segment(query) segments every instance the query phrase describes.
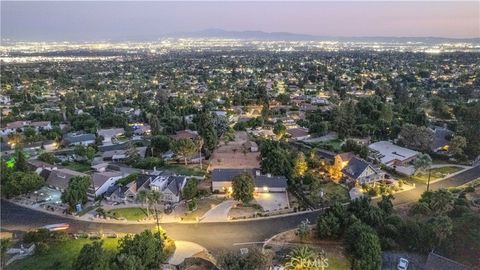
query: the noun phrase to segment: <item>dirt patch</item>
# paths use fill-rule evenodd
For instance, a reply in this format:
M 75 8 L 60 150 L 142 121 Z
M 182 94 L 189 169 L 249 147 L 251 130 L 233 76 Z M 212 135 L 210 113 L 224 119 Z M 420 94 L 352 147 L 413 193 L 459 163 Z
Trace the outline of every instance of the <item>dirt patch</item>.
M 228 212 L 229 217 L 233 218 L 246 217 L 250 217 L 254 215 L 254 214 L 258 212 L 262 212 L 262 211 L 253 207 L 246 207 L 239 205 L 232 207 L 229 213 Z
M 249 148 L 245 144 L 250 141 L 247 133 L 242 131 L 243 132 L 235 132 L 235 141 L 224 143 L 226 142 L 221 142 L 219 147 L 215 150 L 210 158 L 209 163 L 209 169 L 230 168 L 259 168 L 259 152 L 251 152 Z

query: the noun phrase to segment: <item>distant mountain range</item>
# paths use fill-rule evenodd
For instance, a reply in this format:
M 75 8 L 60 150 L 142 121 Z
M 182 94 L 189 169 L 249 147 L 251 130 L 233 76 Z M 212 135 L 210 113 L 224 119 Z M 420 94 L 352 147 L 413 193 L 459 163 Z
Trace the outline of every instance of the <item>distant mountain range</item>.
M 225 38 L 240 39 L 263 40 L 286 40 L 290 41 L 294 40 L 307 41 L 309 40 L 314 41 L 340 41 L 344 42 L 348 41 L 367 42 L 397 42 L 401 43 L 410 42 L 435 43 L 452 42 L 463 42 L 480 43 L 480 38 L 463 38 L 459 39 L 455 38 L 431 37 L 348 37 L 326 36 L 317 36 L 313 35 L 284 32 L 274 32 L 252 31 L 231 31 L 213 28 L 215 29 L 209 29 L 191 32 L 181 32 L 164 35 L 163 37 L 182 38 Z

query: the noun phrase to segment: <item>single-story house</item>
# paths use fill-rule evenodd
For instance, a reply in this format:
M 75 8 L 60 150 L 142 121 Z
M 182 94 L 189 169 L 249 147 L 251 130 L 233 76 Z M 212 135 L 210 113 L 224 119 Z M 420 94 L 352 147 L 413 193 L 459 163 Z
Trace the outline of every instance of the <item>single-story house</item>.
M 112 128 L 108 129 L 101 129 L 97 131 L 98 136 L 102 136 L 103 138 L 103 144 L 109 144 L 113 143 L 112 140 L 112 139 L 125 133 L 125 130 L 122 128 Z
M 291 138 L 295 140 L 304 140 L 310 138 L 310 136 L 308 128 L 298 127 L 300 128 L 291 128 L 286 131 L 290 136 L 290 138 Z
M 287 180 L 285 176 L 273 176 L 270 174 L 262 175 L 259 169 L 214 169 L 211 176 L 212 182 L 212 190 L 215 192 L 225 192 L 231 190 L 233 178 L 238 175 L 243 173 L 247 173 L 252 175 L 254 179 L 255 187 L 255 192 L 285 192 L 287 187 Z
M 361 184 L 365 184 L 378 181 L 384 180 L 385 174 L 381 170 L 376 168 L 371 164 L 364 160 L 354 156 L 350 160 L 346 166 L 342 169 L 342 173 L 347 177 L 349 181 L 357 182 Z
M 172 138 L 176 140 L 183 139 L 195 139 L 199 136 L 198 133 L 198 132 L 187 129 L 186 130 L 176 131 L 176 134 L 171 136 Z
M 390 167 L 399 166 L 406 166 L 410 162 L 416 159 L 420 153 L 416 151 L 407 148 L 401 147 L 390 142 L 386 141 L 381 141 L 370 144 L 368 147 L 376 159 L 377 159 L 383 164 Z
M 85 133 L 68 133 L 64 135 L 63 140 L 63 144 L 67 146 L 76 145 L 87 145 L 94 144 L 96 138 L 95 134 Z
M 88 175 L 83 173 L 64 168 L 53 168 L 50 172 L 47 179 L 46 180 L 46 185 L 61 191 L 64 191 L 68 186 L 70 179 L 77 176 L 88 177 Z

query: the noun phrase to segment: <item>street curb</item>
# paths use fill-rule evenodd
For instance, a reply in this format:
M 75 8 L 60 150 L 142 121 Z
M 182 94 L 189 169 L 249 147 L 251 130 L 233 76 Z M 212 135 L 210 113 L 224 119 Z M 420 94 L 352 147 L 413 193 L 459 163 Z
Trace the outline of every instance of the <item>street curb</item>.
M 156 224 L 156 221 L 142 222 L 134 222 L 128 221 L 124 222 L 120 221 L 117 222 L 113 221 L 101 220 L 103 221 L 95 220 L 90 220 L 78 218 L 74 216 L 70 215 L 63 215 L 55 213 L 50 212 L 46 210 L 39 208 L 34 208 L 20 203 L 5 199 L 7 201 L 11 203 L 21 207 L 51 215 L 78 221 L 93 223 L 108 224 L 131 225 L 141 225 Z M 160 222 L 160 224 L 197 224 L 201 223 L 205 224 L 210 223 L 232 223 L 241 222 L 258 221 L 284 217 L 291 216 L 299 215 L 307 213 L 316 212 L 323 210 L 322 208 L 319 209 L 302 211 L 280 215 L 271 216 L 265 217 L 251 218 L 234 220 L 206 222 L 188 221 L 164 222 Z

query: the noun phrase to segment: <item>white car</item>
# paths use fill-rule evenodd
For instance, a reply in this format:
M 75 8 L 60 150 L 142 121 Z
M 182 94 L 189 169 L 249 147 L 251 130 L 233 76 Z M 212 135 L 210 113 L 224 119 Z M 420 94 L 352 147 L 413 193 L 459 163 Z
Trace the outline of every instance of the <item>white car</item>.
M 397 266 L 397 270 L 407 270 L 409 263 L 409 261 L 408 260 L 404 258 L 400 258 L 399 262 Z

